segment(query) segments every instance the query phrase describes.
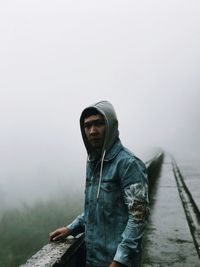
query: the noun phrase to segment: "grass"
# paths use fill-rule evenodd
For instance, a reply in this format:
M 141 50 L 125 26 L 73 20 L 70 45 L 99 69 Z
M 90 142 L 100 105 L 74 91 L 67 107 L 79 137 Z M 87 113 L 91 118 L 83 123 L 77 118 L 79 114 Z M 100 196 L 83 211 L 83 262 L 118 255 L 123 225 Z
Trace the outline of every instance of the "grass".
M 61 199 L 62 200 L 43 202 L 38 202 L 33 205 L 24 205 L 17 209 L 11 209 L 3 212 L 1 216 L 0 223 L 0 267 L 16 267 L 23 263 L 35 253 L 44 245 L 48 243 L 48 234 L 52 231 L 59 227 L 64 226 L 71 222 L 73 218 L 81 212 L 81 200 Z

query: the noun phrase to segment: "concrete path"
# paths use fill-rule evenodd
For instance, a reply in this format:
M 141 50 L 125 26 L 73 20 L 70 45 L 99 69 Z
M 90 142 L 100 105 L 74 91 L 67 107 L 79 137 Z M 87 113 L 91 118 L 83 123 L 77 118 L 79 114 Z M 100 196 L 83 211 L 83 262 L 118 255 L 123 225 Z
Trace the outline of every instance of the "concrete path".
M 188 188 L 188 189 L 192 194 L 193 201 L 194 201 L 198 209 L 198 210 L 200 214 L 200 160 L 186 161 L 188 160 L 176 160 L 182 176 L 183 176 L 184 180 L 185 183 Z
M 200 267 L 200 260 L 197 254 L 183 208 L 179 195 L 173 171 L 171 160 L 167 155 L 164 160 L 160 176 L 154 189 L 151 202 L 152 204 L 151 215 L 149 219 L 149 222 L 144 240 L 144 250 L 142 267 L 164 267 L 168 266 L 173 267 Z

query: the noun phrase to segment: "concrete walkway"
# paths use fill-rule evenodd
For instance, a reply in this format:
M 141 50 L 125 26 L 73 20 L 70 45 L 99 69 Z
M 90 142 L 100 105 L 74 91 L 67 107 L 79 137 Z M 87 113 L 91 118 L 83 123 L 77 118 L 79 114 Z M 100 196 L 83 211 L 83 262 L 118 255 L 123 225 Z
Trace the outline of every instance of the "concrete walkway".
M 197 254 L 183 208 L 179 195 L 173 171 L 171 160 L 167 155 L 164 160 L 160 176 L 152 193 L 152 198 L 151 202 L 152 204 L 151 215 L 149 219 L 149 222 L 144 240 L 144 250 L 142 267 L 164 267 L 168 266 L 173 267 L 200 267 L 200 260 Z
M 177 160 L 176 158 L 176 161 L 180 170 L 181 174 L 184 178 L 184 181 L 190 192 L 192 192 L 192 197 L 198 209 L 198 210 L 200 214 L 200 160 L 184 160 Z

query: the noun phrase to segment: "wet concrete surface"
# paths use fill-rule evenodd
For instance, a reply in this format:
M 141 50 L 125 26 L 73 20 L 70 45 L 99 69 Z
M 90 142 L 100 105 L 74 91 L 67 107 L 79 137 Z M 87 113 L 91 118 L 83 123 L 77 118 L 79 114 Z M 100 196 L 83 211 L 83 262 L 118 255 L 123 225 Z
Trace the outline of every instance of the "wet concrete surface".
M 185 183 L 192 195 L 192 197 L 200 213 L 200 160 L 192 161 L 182 160 L 178 160 L 177 162 L 181 173 L 184 179 L 184 181 Z
M 175 267 L 200 267 L 200 260 L 196 251 L 181 201 L 179 195 L 176 183 L 170 158 L 166 155 L 162 168 L 160 176 L 152 193 L 152 197 L 151 201 L 152 205 L 150 218 L 144 239 L 144 249 L 142 267 L 164 267 L 168 266 Z

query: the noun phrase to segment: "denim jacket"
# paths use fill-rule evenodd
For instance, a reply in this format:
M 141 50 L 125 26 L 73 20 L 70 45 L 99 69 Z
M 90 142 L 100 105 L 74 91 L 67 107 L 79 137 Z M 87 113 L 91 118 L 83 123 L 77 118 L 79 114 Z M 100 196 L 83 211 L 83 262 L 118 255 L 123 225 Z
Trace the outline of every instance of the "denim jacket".
M 126 265 L 130 264 L 133 256 L 141 250 L 141 238 L 143 234 L 146 222 L 148 198 L 147 191 L 147 176 L 144 164 L 130 152 L 122 146 L 121 142 L 117 141 L 104 160 L 104 166 L 100 194 L 97 202 L 97 192 L 100 167 L 100 162 L 88 162 L 87 167 L 87 171 L 85 195 L 85 206 L 84 213 L 76 218 L 68 227 L 73 230 L 75 234 L 85 231 L 85 239 L 87 251 L 87 262 L 96 266 L 108 266 L 114 260 Z M 137 201 L 139 202 L 141 207 L 144 211 L 140 219 L 137 215 Z M 136 208 L 134 211 L 134 204 Z
M 144 163 L 123 146 L 118 137 L 101 160 L 93 158 L 88 159 L 86 171 L 85 202 L 84 212 L 80 215 L 67 227 L 71 229 L 73 236 L 81 232 L 85 232 L 86 254 L 86 259 L 87 263 L 96 266 L 108 266 L 114 260 L 128 266 L 130 265 L 134 258 L 141 250 L 141 239 L 145 228 L 148 211 L 148 182 L 146 169 Z

